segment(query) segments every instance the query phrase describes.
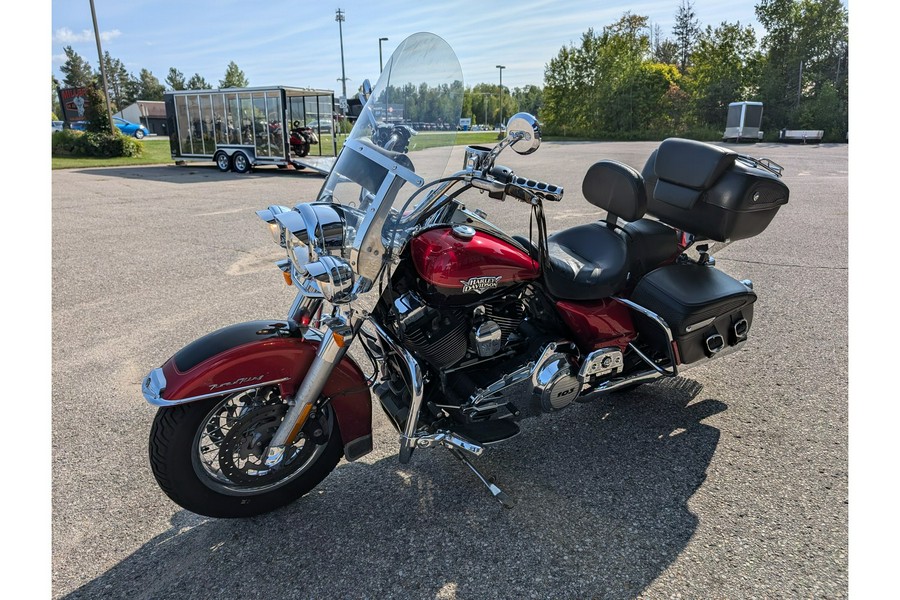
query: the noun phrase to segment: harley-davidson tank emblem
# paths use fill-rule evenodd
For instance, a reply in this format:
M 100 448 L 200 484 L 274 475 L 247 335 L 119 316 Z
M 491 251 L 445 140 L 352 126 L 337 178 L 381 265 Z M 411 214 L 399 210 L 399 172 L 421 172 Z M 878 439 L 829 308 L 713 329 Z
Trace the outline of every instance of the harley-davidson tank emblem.
M 463 285 L 462 293 L 474 292 L 480 294 L 489 289 L 498 287 L 499 283 L 503 276 L 483 276 L 481 277 L 473 277 L 467 280 L 459 280 Z

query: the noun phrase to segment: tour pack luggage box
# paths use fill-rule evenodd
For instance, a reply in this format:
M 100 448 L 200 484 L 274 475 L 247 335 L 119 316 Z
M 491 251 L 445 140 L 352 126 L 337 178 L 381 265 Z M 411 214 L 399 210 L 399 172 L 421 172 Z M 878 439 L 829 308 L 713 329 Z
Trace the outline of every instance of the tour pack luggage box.
M 788 202 L 789 189 L 772 171 L 751 164 L 733 151 L 713 145 L 686 139 L 668 138 L 651 155 L 642 172 L 645 183 L 648 201 L 647 213 L 672 226 L 701 237 L 721 242 L 734 241 L 755 236 L 765 230 L 781 206 Z
M 630 300 L 662 317 L 671 330 L 676 343 L 681 363 L 686 364 L 714 356 L 728 347 L 735 346 L 746 340 L 753 319 L 753 305 L 757 295 L 746 285 L 713 267 L 695 264 L 676 264 L 658 268 L 643 277 L 635 287 Z M 652 341 L 654 346 L 659 347 L 666 342 L 660 327 L 644 315 L 636 314 L 635 324 L 639 333 Z

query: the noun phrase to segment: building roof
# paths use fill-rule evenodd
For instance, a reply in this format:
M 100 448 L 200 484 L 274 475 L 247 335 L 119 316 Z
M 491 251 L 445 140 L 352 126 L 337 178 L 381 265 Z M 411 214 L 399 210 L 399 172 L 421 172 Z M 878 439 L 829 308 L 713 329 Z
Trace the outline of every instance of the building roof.
M 141 115 L 152 118 L 166 118 L 165 102 L 161 101 L 145 101 L 139 100 L 132 106 L 137 105 L 138 110 Z

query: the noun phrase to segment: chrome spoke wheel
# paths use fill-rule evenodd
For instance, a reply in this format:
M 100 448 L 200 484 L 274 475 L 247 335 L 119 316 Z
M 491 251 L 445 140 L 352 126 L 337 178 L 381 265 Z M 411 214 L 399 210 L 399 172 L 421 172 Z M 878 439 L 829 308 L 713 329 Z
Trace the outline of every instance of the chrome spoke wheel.
M 264 462 L 266 449 L 288 409 L 275 388 L 264 388 L 239 393 L 226 397 L 208 412 L 194 439 L 192 461 L 196 475 L 210 489 L 228 495 L 254 495 L 281 487 L 306 471 L 323 453 L 334 428 L 332 411 L 328 406 L 314 412 L 292 445 L 286 449 L 285 456 L 277 468 L 267 467 Z

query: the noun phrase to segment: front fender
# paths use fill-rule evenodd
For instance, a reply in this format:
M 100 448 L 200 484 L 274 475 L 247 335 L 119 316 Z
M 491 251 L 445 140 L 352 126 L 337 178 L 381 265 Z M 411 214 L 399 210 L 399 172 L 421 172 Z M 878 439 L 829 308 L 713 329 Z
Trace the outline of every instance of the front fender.
M 262 386 L 278 385 L 283 399 L 295 394 L 315 357 L 319 344 L 292 332 L 286 321 L 252 321 L 223 328 L 188 344 L 145 378 L 142 388 L 143 394 L 149 403 L 163 407 L 208 399 Z M 372 406 L 368 383 L 360 368 L 349 355 L 345 355 L 341 362 L 335 367 L 322 393 L 329 398 L 337 419 L 347 460 L 354 460 L 371 451 Z

